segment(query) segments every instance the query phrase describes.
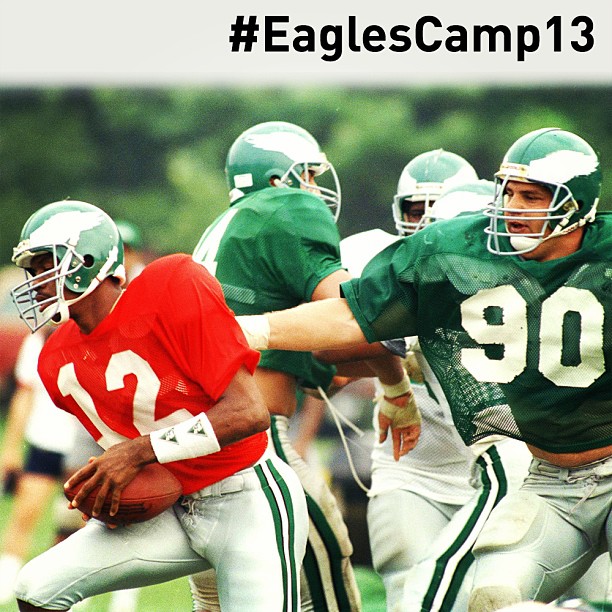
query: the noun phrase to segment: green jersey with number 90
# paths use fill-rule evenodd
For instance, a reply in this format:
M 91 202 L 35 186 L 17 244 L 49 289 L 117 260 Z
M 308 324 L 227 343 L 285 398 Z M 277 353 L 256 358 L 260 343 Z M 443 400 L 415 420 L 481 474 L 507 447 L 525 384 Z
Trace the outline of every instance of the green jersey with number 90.
M 319 282 L 341 268 L 338 231 L 329 208 L 320 198 L 304 190 L 270 187 L 243 197 L 213 222 L 203 235 L 193 254 L 194 260 L 203 264 L 221 283 L 227 303 L 236 315 L 257 314 L 289 308 L 311 300 L 312 294 Z M 336 370 L 315 360 L 310 353 L 270 350 L 262 352 L 260 366 L 294 375 L 304 387 L 328 386 Z
M 423 352 L 440 381 L 451 406 L 455 423 L 467 445 L 489 434 L 503 434 L 523 440 L 551 453 L 579 452 L 612 444 L 612 240 L 612 214 L 600 212 L 593 223 L 587 226 L 581 249 L 572 255 L 548 262 L 527 261 L 516 257 L 502 257 L 487 252 L 483 230 L 488 222 L 484 216 L 474 215 L 439 222 L 388 247 L 368 264 L 361 278 L 342 284 L 342 291 L 369 342 L 418 334 Z

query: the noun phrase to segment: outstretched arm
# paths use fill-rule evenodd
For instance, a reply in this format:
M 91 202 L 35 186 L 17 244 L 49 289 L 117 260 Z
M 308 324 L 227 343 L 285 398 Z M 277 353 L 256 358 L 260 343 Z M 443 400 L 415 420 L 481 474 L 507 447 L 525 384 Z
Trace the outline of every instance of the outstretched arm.
M 300 305 L 294 308 L 261 315 L 239 316 L 237 319 L 245 334 L 250 346 L 258 350 L 272 349 L 302 351 L 310 351 L 321 349 L 342 348 L 366 342 L 365 337 L 344 298 L 331 298 Z
M 274 349 L 311 351 L 322 349 L 340 349 L 364 343 L 366 339 L 344 298 L 333 298 L 301 305 L 292 309 L 259 315 L 237 317 L 251 347 L 259 350 Z M 398 359 L 389 353 L 367 361 L 373 372 L 379 377 L 385 389 L 385 396 L 382 400 L 379 422 L 381 433 L 381 441 L 386 438 L 388 430 L 392 430 L 395 460 L 415 446 L 420 433 L 420 415 L 415 403 L 408 379 Z

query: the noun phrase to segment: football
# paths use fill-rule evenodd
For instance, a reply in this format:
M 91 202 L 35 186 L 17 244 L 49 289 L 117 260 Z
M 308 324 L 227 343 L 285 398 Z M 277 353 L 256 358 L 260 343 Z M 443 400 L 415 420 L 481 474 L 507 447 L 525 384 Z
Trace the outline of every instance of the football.
M 110 501 L 106 500 L 100 513 L 96 518 L 102 522 L 120 525 L 142 522 L 153 518 L 174 504 L 182 493 L 182 487 L 178 479 L 169 471 L 157 462 L 146 465 L 126 487 L 122 492 L 119 508 L 117 514 L 111 517 L 109 513 L 110 509 Z M 78 510 L 89 516 L 92 516 L 92 509 L 99 489 L 95 488 L 78 506 Z M 69 501 L 72 501 L 83 483 L 79 483 L 75 486 L 64 490 L 65 495 Z

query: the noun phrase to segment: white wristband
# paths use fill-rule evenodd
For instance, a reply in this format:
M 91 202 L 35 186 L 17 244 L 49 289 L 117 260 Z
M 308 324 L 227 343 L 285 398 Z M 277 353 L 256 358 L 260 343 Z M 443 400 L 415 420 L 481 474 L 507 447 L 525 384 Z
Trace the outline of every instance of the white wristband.
M 166 463 L 198 457 L 214 453 L 220 451 L 220 446 L 212 426 L 205 413 L 201 413 L 192 418 L 170 427 L 150 432 L 150 439 L 154 452 L 159 463 Z
M 409 378 L 405 372 L 403 379 L 398 383 L 392 385 L 388 385 L 381 382 L 385 397 L 392 399 L 408 393 L 411 391 L 411 386 Z
M 242 316 L 237 316 L 236 319 L 243 331 L 249 345 L 252 349 L 260 351 L 268 348 L 270 336 L 270 327 L 267 315 L 244 315 Z

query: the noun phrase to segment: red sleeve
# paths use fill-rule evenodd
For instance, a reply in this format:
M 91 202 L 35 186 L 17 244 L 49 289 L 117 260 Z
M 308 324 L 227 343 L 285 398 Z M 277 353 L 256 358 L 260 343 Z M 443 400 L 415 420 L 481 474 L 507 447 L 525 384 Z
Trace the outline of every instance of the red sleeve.
M 245 365 L 250 372 L 254 372 L 260 357 L 259 353 L 250 349 L 242 331 L 233 313 L 226 304 L 220 284 L 203 266 L 193 261 L 190 256 L 176 256 L 181 258 L 163 306 L 169 330 L 176 342 L 179 349 L 177 358 L 186 359 L 184 366 L 191 376 L 213 400 L 217 401 L 241 366 Z

